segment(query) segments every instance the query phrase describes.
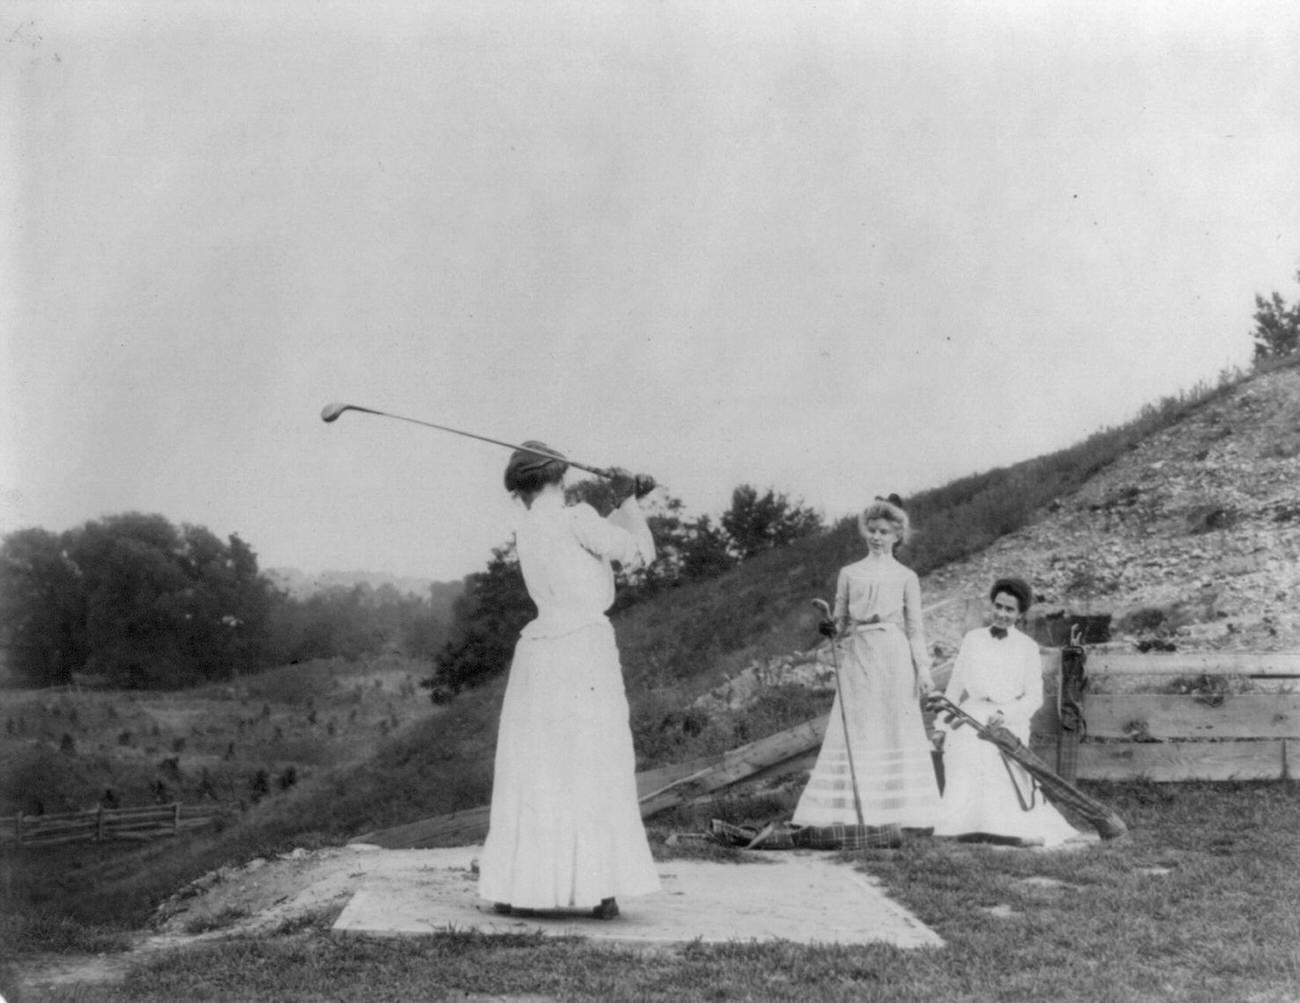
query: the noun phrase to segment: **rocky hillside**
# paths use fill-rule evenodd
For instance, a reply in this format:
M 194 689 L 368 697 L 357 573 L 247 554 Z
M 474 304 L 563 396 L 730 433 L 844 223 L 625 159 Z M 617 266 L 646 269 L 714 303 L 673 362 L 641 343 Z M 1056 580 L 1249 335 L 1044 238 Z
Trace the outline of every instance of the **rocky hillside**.
M 1261 651 L 1300 649 L 1300 368 L 1290 366 L 1245 380 L 1140 445 L 1088 481 L 1076 494 L 1056 500 L 1029 526 L 1003 538 L 977 556 L 939 569 L 922 581 L 927 605 L 984 588 L 997 574 L 1016 573 L 1030 580 L 1044 605 L 1074 612 L 1112 614 L 1113 647 L 1134 648 L 1141 644 L 1184 650 L 1229 649 Z M 953 603 L 933 615 L 930 631 L 942 645 L 960 638 L 962 603 Z
M 1290 365 L 1246 379 L 1189 411 L 1180 421 L 1149 437 L 1066 496 L 1040 510 L 1026 527 L 1002 537 L 972 557 L 945 565 L 922 578 L 926 628 L 940 670 L 953 655 L 964 631 L 981 623 L 987 586 L 999 575 L 1017 574 L 1032 582 L 1039 600 L 1033 615 L 1110 615 L 1112 636 L 1102 647 L 1114 650 L 1300 650 L 1300 366 Z M 734 707 L 776 682 L 827 685 L 831 671 L 826 659 L 807 652 L 757 660 L 698 703 Z

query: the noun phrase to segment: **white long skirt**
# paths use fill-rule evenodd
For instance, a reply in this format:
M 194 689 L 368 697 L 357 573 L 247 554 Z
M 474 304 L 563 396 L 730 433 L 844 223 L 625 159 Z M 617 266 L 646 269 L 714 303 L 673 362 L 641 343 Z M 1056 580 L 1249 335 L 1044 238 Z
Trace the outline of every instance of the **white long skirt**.
M 944 741 L 944 766 L 945 782 L 940 817 L 933 835 L 951 837 L 983 835 L 1014 838 L 1055 846 L 1071 838 L 1083 836 L 1034 786 L 1030 775 L 1017 763 L 1006 761 L 993 743 L 983 739 L 967 725 L 949 732 Z M 1013 729 L 1021 741 L 1028 744 L 1028 725 L 1021 729 Z M 984 720 L 989 714 L 971 707 L 977 719 Z M 1021 797 L 1032 806 L 1027 811 L 1021 803 Z
M 489 831 L 480 861 L 479 895 L 488 900 L 527 909 L 590 908 L 609 897 L 629 897 L 658 891 L 659 882 L 639 812 L 629 711 L 612 626 L 602 621 L 557 638 L 521 638 L 517 644 L 504 699 L 497 742 Z
M 920 708 L 910 645 L 900 628 L 890 627 L 858 631 L 840 645 L 840 683 L 817 760 L 793 816 L 793 823 L 806 825 L 857 824 L 859 804 L 864 824 L 876 826 L 891 824 L 921 829 L 933 826 L 939 810 L 939 794 L 931 751 Z

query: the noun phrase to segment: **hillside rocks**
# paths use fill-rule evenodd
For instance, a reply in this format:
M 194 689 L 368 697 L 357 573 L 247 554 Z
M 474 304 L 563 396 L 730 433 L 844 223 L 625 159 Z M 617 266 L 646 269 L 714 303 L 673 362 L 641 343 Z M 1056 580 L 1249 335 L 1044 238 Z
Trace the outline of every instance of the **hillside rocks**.
M 981 554 L 933 572 L 922 581 L 927 604 L 961 592 L 979 595 L 998 574 L 1017 573 L 1031 581 L 1041 602 L 1076 612 L 1106 612 L 1114 616 L 1114 646 L 1130 649 L 1157 637 L 1181 649 L 1289 650 L 1300 647 L 1300 377 L 1294 366 L 1250 379 L 1201 406 L 1184 420 L 1149 439 L 1089 480 L 1075 496 L 1058 499 L 1032 525 L 1001 539 Z M 931 634 L 949 641 L 959 626 L 941 615 L 926 625 Z
M 1300 368 L 1293 365 L 1248 379 L 1219 394 L 1092 477 L 1079 491 L 1048 504 L 1028 526 L 999 540 L 980 553 L 933 571 L 922 579 L 925 626 L 941 678 L 965 631 L 981 623 L 987 587 L 1000 575 L 1017 574 L 1031 581 L 1040 602 L 1037 613 L 1110 614 L 1110 650 L 1300 650 Z M 825 647 L 756 662 L 697 703 L 710 709 L 741 706 L 759 687 L 791 682 L 819 687 L 834 685 Z

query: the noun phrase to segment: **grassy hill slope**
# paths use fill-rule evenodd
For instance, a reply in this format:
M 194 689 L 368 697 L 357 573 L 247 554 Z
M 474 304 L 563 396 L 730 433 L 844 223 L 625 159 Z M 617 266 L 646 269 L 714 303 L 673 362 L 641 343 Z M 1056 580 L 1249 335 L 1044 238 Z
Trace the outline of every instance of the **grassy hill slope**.
M 926 626 L 940 652 L 954 648 L 963 625 L 954 599 L 982 595 L 993 574 L 1010 569 L 1029 577 L 1046 601 L 1113 609 L 1124 645 L 1154 630 L 1183 645 L 1295 646 L 1299 637 L 1288 607 L 1300 591 L 1300 371 L 1293 365 L 1161 401 L 1124 426 L 1103 430 L 1063 451 L 959 480 L 908 500 L 919 533 L 902 557 L 921 573 L 925 604 L 939 607 Z M 205 871 L 261 854 L 346 840 L 351 835 L 487 802 L 503 679 L 462 695 L 436 714 L 430 709 L 387 737 L 369 736 L 352 764 L 321 771 L 257 806 L 224 832 L 130 852 L 68 849 L 61 877 L 36 887 L 9 868 L 6 887 L 19 898 L 91 920 L 136 925 L 164 895 Z M 830 596 L 838 568 L 864 553 L 854 525 L 847 520 L 818 536 L 752 560 L 717 580 L 677 589 L 623 613 L 615 622 L 623 655 L 640 764 L 644 767 L 726 749 L 807 719 L 829 706 L 829 694 L 791 685 L 769 687 L 743 708 L 705 714 L 692 701 L 741 668 L 815 644 L 813 596 Z M 1163 612 L 1137 617 L 1148 606 Z

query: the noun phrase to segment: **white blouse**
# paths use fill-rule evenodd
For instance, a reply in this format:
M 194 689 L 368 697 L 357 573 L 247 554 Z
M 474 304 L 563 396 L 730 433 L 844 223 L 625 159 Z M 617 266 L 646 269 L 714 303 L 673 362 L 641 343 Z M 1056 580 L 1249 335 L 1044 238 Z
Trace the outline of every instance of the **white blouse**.
M 628 499 L 605 520 L 588 504 L 566 506 L 560 490 L 545 490 L 534 498 L 530 507 L 524 510 L 516 530 L 516 549 L 528 593 L 538 608 L 538 615 L 521 633 L 524 638 L 558 637 L 595 622 L 602 622 L 615 597 L 612 560 L 629 569 L 653 561 L 655 553 L 653 539 L 641 509 L 633 497 Z
M 849 629 L 877 629 L 893 623 L 901 628 L 909 642 L 915 665 L 928 668 L 931 660 L 924 635 L 921 610 L 921 595 L 918 576 L 908 567 L 890 557 L 884 560 L 867 558 L 843 567 L 838 576 L 834 614 L 837 622 L 848 622 Z
M 964 637 L 944 696 L 958 705 L 966 700 L 965 709 L 984 724 L 995 711 L 1001 711 L 1008 728 L 1023 738 L 1027 735 L 1030 719 L 1043 703 L 1042 663 L 1038 643 L 1015 628 L 1009 629 L 1006 638 L 994 638 L 987 627 L 969 631 Z

